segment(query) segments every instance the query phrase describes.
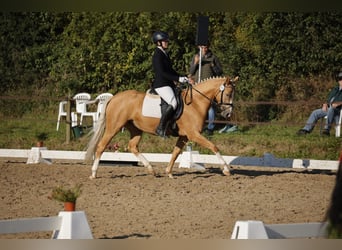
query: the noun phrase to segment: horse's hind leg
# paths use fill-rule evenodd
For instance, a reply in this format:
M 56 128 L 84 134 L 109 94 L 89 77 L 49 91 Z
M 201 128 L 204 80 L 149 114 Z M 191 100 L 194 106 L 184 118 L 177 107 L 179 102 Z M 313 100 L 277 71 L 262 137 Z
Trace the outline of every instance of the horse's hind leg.
M 93 179 L 97 178 L 97 170 L 99 166 L 100 158 L 95 158 L 92 166 L 92 175 L 88 178 Z
M 183 136 L 179 137 L 173 150 L 172 154 L 171 159 L 165 171 L 166 171 L 166 174 L 168 174 L 169 178 L 173 178 L 172 170 L 175 162 L 177 158 L 181 152 L 182 149 L 187 142 L 188 141 L 187 137 Z
M 151 164 L 150 163 L 143 155 L 143 154 L 139 152 L 138 147 L 138 145 L 141 139 L 142 133 L 142 131 L 137 128 L 133 125 L 128 123 L 127 125 L 126 123 L 126 127 L 129 131 L 131 135 L 131 138 L 128 144 L 128 148 L 143 164 L 147 169 L 149 173 L 153 174 L 151 175 L 156 175 Z
M 96 150 L 95 154 L 95 158 L 92 167 L 92 174 L 90 177 L 91 179 L 95 179 L 97 176 L 97 171 L 98 169 L 101 156 L 105 149 L 108 144 L 114 136 L 119 130 L 120 129 L 118 129 L 113 132 L 115 133 L 109 133 L 108 130 L 106 130 L 104 135 L 98 144 Z

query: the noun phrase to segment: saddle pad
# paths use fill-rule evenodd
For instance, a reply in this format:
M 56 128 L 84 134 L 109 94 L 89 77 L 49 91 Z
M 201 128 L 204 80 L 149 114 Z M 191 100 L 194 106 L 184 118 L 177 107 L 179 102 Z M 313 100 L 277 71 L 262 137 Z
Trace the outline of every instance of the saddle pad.
M 159 96 L 159 95 L 150 94 L 149 91 L 151 90 L 148 90 L 143 101 L 142 110 L 142 115 L 148 117 L 160 118 L 161 116 L 161 106 L 160 108 L 161 100 Z

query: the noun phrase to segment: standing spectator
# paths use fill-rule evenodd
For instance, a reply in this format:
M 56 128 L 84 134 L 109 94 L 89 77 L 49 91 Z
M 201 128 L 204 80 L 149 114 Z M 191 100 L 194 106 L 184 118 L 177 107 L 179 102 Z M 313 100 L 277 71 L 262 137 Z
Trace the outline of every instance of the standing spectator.
M 199 50 L 201 50 L 201 69 L 199 72 L 200 53 L 195 54 L 191 62 L 190 67 L 190 73 L 189 77 L 195 84 L 201 81 L 214 76 L 222 76 L 223 72 L 220 61 L 213 53 L 209 48 L 209 45 L 205 46 L 200 45 L 202 46 L 198 46 Z M 213 135 L 214 128 L 215 126 L 214 122 L 215 118 L 215 106 L 211 105 L 208 111 L 208 120 L 209 122 L 206 131 L 208 135 Z

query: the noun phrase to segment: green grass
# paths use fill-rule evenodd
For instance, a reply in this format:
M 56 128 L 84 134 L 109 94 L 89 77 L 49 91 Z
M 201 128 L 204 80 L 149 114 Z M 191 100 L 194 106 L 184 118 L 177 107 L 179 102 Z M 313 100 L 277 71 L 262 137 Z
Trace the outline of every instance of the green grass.
M 261 157 L 265 152 L 270 153 L 279 158 L 293 158 L 306 159 L 329 160 L 337 160 L 341 148 L 341 138 L 334 137 L 334 129 L 332 129 L 330 137 L 323 137 L 319 135 L 319 127 L 316 127 L 312 134 L 300 137 L 296 135 L 296 131 L 302 126 L 284 126 L 275 122 L 256 126 L 239 125 L 239 131 L 224 134 L 220 134 L 216 131 L 210 140 L 218 146 L 222 155 Z M 48 113 L 36 113 L 17 118 L 1 117 L 0 130 L 0 148 L 19 149 L 29 149 L 37 143 L 36 134 L 40 132 L 45 132 L 49 135 L 45 142 L 45 146 L 52 150 L 85 150 L 89 138 L 85 135 L 78 139 L 73 138 L 68 145 L 65 141 L 65 124 L 62 120 L 59 131 L 56 131 L 57 106 Z M 156 136 L 145 134 L 139 146 L 141 152 L 158 153 L 170 153 L 175 145 L 176 138 L 171 138 L 164 140 Z M 129 137 L 129 133 L 125 130 L 112 139 L 112 143 L 118 143 L 120 147 L 119 151 L 126 152 L 126 148 Z M 203 154 L 212 154 L 209 150 L 201 147 L 195 144 L 193 148 Z M 90 125 L 92 120 L 85 120 L 85 125 Z

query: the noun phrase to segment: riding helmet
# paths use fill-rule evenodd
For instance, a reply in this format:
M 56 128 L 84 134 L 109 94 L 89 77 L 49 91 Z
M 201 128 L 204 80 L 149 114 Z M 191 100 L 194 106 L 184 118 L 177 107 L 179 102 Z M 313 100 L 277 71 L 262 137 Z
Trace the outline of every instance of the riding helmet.
M 157 43 L 159 41 L 164 41 L 169 40 L 169 35 L 165 32 L 161 31 L 157 31 L 153 33 L 153 38 L 152 36 L 153 43 Z
M 336 78 L 338 79 L 336 80 L 341 80 L 342 78 L 342 72 L 340 72 L 338 73 Z

